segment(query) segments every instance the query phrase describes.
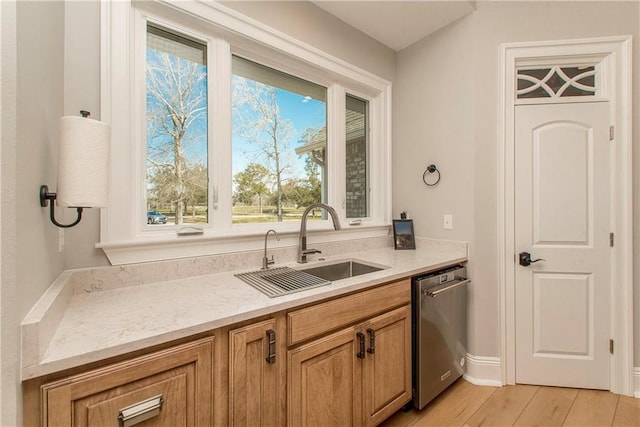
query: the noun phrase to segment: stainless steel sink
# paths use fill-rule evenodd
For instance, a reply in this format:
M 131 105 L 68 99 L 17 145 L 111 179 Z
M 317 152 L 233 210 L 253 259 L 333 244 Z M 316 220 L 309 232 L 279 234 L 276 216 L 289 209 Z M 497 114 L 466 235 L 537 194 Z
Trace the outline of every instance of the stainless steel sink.
M 385 269 L 386 267 L 367 264 L 354 260 L 348 260 L 329 264 L 325 264 L 300 270 L 317 277 L 331 281 L 334 281 L 361 275 L 378 271 Z
M 281 267 L 235 274 L 235 276 L 271 297 L 281 296 L 329 284 L 334 281 L 382 270 L 389 267 L 369 264 L 354 260 L 344 260 L 299 270 L 288 267 Z

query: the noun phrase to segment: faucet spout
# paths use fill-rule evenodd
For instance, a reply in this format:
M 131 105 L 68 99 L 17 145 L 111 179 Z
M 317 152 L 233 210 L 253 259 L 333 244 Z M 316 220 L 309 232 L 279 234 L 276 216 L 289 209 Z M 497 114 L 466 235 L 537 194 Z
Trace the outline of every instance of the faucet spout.
M 269 265 L 273 264 L 275 263 L 273 255 L 272 255 L 270 260 L 267 256 L 267 240 L 270 233 L 273 233 L 278 241 L 280 240 L 280 239 L 276 231 L 272 229 L 271 229 L 266 232 L 265 236 L 264 251 L 264 255 L 262 261 L 262 269 L 264 270 L 268 269 Z
M 307 255 L 315 253 L 320 253 L 321 251 L 314 249 L 307 249 L 307 218 L 312 209 L 321 208 L 327 211 L 331 217 L 333 225 L 335 230 L 340 230 L 341 227 L 337 213 L 334 208 L 329 205 L 322 203 L 316 203 L 307 207 L 303 213 L 301 221 L 301 226 L 299 236 L 299 242 L 298 263 L 307 263 Z

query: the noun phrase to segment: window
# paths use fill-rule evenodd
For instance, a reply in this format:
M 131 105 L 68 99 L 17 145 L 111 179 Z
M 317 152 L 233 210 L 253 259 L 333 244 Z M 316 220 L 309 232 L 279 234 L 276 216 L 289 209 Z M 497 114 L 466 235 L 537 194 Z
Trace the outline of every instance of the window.
M 102 211 L 100 245 L 113 264 L 165 259 L 262 248 L 266 229 L 273 228 L 282 233 L 284 244 L 296 245 L 303 209 L 320 201 L 335 207 L 343 227 L 339 234 L 332 232 L 333 241 L 387 235 L 390 222 L 390 83 L 233 13 L 217 2 L 103 2 L 105 41 L 102 119 L 112 124 L 112 190 L 110 207 Z M 309 230 L 333 230 L 321 209 L 310 216 Z
M 557 66 L 541 68 L 521 68 L 517 69 L 517 99 L 548 98 L 575 97 L 592 96 L 596 96 L 596 66 L 592 65 L 590 66 Z
M 326 141 L 319 141 L 318 136 L 323 129 L 326 136 L 327 88 L 242 58 L 234 56 L 232 62 L 232 121 L 233 215 L 233 223 L 262 222 L 280 222 L 300 219 L 305 208 L 311 204 L 326 201 L 326 175 L 325 165 Z
M 346 113 L 345 117 L 346 129 L 346 194 L 346 218 L 359 218 L 368 217 L 368 191 L 369 187 L 368 170 L 368 154 L 369 150 L 368 143 L 368 102 L 347 94 L 346 99 Z
M 207 222 L 208 202 L 208 179 L 207 156 L 208 147 L 207 128 L 207 46 L 183 36 L 152 25 L 148 25 L 147 36 L 146 69 L 146 185 L 147 224 L 155 225 L 164 223 L 155 220 L 148 212 L 159 211 L 166 216 L 164 224 L 170 223 L 175 224 Z

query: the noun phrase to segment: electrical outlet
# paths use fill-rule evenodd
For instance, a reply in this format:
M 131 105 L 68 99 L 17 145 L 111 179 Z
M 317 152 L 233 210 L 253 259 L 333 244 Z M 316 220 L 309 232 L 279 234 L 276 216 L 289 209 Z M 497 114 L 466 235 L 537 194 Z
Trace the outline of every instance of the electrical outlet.
M 443 217 L 443 225 L 444 229 L 453 229 L 453 219 L 451 214 L 445 214 Z

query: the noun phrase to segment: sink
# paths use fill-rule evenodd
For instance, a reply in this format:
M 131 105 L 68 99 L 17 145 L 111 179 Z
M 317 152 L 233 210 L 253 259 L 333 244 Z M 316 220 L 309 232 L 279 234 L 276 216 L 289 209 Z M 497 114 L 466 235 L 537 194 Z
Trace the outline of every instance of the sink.
M 388 267 L 373 265 L 354 260 L 347 260 L 304 269 L 300 270 L 320 278 L 331 281 L 334 281 L 361 275 L 378 271 L 388 268 Z
M 235 274 L 235 276 L 272 298 L 321 286 L 327 285 L 334 281 L 382 270 L 389 267 L 370 264 L 355 260 L 345 260 L 331 263 L 324 263 L 320 265 L 304 269 L 293 269 L 289 267 L 281 267 Z

